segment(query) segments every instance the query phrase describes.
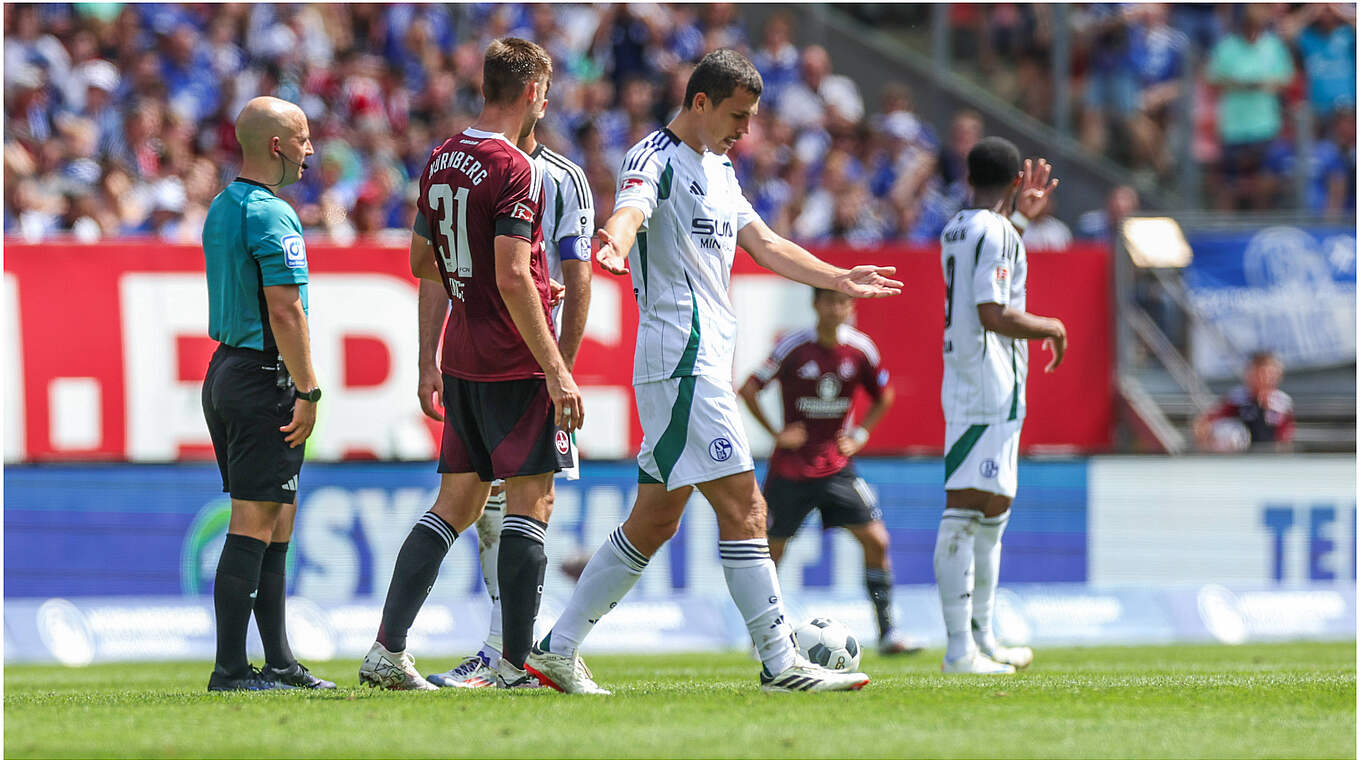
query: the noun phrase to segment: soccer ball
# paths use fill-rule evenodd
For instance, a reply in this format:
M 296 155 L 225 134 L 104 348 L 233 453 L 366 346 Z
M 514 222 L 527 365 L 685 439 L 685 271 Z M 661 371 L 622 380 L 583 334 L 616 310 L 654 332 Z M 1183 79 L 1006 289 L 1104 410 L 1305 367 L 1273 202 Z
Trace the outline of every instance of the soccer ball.
M 805 657 L 814 663 L 834 670 L 847 672 L 855 670 L 860 662 L 862 651 L 858 642 L 847 626 L 835 620 L 820 617 L 814 618 L 798 627 L 794 634 L 798 650 Z

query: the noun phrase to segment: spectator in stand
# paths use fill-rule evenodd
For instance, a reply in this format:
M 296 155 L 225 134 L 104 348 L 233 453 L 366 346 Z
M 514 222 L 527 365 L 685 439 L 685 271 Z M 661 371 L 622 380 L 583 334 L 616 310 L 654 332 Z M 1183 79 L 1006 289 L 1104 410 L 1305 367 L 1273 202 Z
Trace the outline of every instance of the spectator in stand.
M 984 129 L 982 117 L 978 112 L 968 109 L 955 115 L 951 124 L 948 140 L 942 148 L 937 162 L 942 185 L 941 192 L 946 202 L 947 217 L 951 216 L 964 206 L 969 195 L 967 180 L 967 155 L 982 137 Z
M 1189 38 L 1168 23 L 1169 7 L 1162 2 L 1133 7 L 1128 13 L 1133 22 L 1129 29 L 1132 65 L 1136 74 L 1139 88 L 1138 103 L 1129 125 L 1133 145 L 1132 166 L 1151 168 L 1160 177 L 1170 177 L 1174 168 L 1168 135 L 1176 125 L 1173 120 L 1181 93 L 1190 46 Z
M 1354 110 L 1356 105 L 1356 55 L 1355 6 L 1351 4 L 1329 3 L 1306 3 L 1281 22 L 1281 36 L 1297 45 L 1307 80 L 1307 95 L 1309 103 L 1319 118 L 1327 118 L 1339 110 Z
M 1082 144 L 1093 153 L 1105 154 L 1107 146 L 1118 147 L 1123 141 L 1108 139 L 1111 127 L 1123 130 L 1138 104 L 1138 84 L 1132 58 L 1127 20 L 1121 5 L 1111 3 L 1093 3 L 1074 19 L 1081 44 L 1086 48 L 1089 59 L 1085 85 L 1085 102 L 1082 110 L 1080 131 Z
M 1314 143 L 1314 154 L 1309 166 L 1310 177 L 1308 207 L 1312 211 L 1335 217 L 1354 214 L 1356 206 L 1356 119 L 1354 110 L 1344 109 L 1332 113 L 1328 135 Z
M 1284 370 L 1282 362 L 1270 351 L 1260 351 L 1252 354 L 1244 371 L 1244 384 L 1229 391 L 1218 406 L 1197 418 L 1193 427 L 1196 440 L 1202 450 L 1219 452 L 1238 451 L 1248 448 L 1287 451 L 1291 448 L 1295 430 L 1295 419 L 1291 396 L 1279 389 Z
M 793 231 L 796 239 L 802 242 L 824 242 L 832 236 L 836 218 L 836 201 L 838 197 L 848 194 L 857 179 L 854 158 L 843 151 L 835 151 L 826 157 L 817 187 L 805 196 L 793 224 Z
M 790 184 L 779 174 L 780 160 L 778 149 L 771 143 L 765 142 L 749 153 L 751 168 L 746 173 L 742 185 L 756 213 L 773 230 L 782 236 L 791 236 L 790 206 L 793 194 Z
M 772 15 L 766 23 L 761 44 L 750 58 L 762 77 L 764 85 L 762 101 L 765 108 L 776 108 L 783 90 L 797 81 L 799 77 L 799 53 L 792 43 L 792 17 L 787 11 L 778 11 Z
M 1218 134 L 1223 146 L 1223 156 L 1216 181 L 1212 183 L 1215 206 L 1221 209 L 1272 209 L 1274 183 L 1265 181 L 1263 171 L 1268 146 L 1283 130 L 1280 94 L 1294 76 L 1294 68 L 1289 51 L 1277 35 L 1268 29 L 1272 8 L 1266 5 L 1251 4 L 1244 7 L 1239 28 L 1218 42 L 1213 49 L 1208 65 L 1208 79 L 1220 89 L 1217 110 Z
M 1052 214 L 1052 202 L 1039 217 L 1031 221 L 1022 236 L 1022 240 L 1028 252 L 1043 251 L 1065 251 L 1071 247 L 1073 240 L 1071 229 Z
M 1107 198 L 1105 207 L 1085 212 L 1077 219 L 1077 236 L 1084 239 L 1112 242 L 1123 220 L 1139 209 L 1139 198 L 1136 190 L 1127 184 L 1115 187 Z
M 832 65 L 827 51 L 819 45 L 811 45 L 802 52 L 800 67 L 800 79 L 786 88 L 781 96 L 778 116 L 798 128 L 826 126 L 829 119 L 838 119 L 852 123 L 858 123 L 865 115 L 865 106 L 857 85 L 850 78 L 832 73 Z

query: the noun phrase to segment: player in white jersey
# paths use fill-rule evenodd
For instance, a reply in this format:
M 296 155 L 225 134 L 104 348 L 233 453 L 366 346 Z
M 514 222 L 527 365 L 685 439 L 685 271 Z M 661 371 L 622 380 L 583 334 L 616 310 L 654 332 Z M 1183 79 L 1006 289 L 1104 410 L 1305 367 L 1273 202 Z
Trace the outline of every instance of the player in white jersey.
M 1042 213 L 1058 183 L 1048 179 L 1052 168 L 1043 160 L 1025 162 L 1021 173 L 1018 149 L 1003 138 L 985 138 L 966 157 L 974 206 L 961 211 L 945 226 L 940 242 L 946 293 L 943 378 L 941 396 L 946 423 L 945 504 L 934 552 L 934 565 L 949 643 L 941 670 L 953 673 L 1011 673 L 1030 664 L 1034 655 L 1028 647 L 1000 647 L 991 628 L 999 568 L 1001 541 L 1017 486 L 1018 443 L 1024 418 L 1029 339 L 1041 339 L 1054 356 L 1045 371 L 1056 370 L 1066 351 L 1066 331 L 1062 321 L 1026 312 L 1027 257 L 1020 235 L 1028 221 Z
M 591 266 L 591 238 L 594 227 L 593 196 L 582 168 L 537 141 L 533 128 L 516 142 L 518 147 L 530 156 L 544 175 L 542 230 L 550 279 L 566 288 L 561 301 L 554 308 L 553 313 L 561 354 L 569 369 L 573 368 L 584 333 L 590 298 Z M 501 654 L 501 612 L 497 570 L 501 525 L 505 512 L 505 495 L 498 480 L 476 525 L 479 542 L 479 559 L 486 588 L 492 602 L 488 634 L 480 650 L 448 671 L 428 676 L 427 681 L 441 687 L 466 688 L 492 687 L 496 684 L 495 669 Z M 435 352 L 449 304 L 447 295 L 439 284 L 422 279 L 419 292 L 420 378 L 419 395 L 423 411 L 431 418 L 442 421 L 440 398 L 443 386 Z M 572 481 L 579 478 L 579 460 L 574 438 L 565 439 L 573 466 L 556 475 Z
M 631 148 L 623 162 L 613 215 L 597 234 L 602 243 L 596 258 L 612 274 L 631 273 L 640 316 L 633 383 L 643 432 L 637 499 L 630 515 L 589 561 L 563 614 L 525 663 L 541 680 L 569 692 L 589 691 L 594 684 L 578 665 L 577 648 L 596 622 L 619 602 L 637 580 L 651 556 L 674 534 L 691 493 L 696 486 L 717 511 L 720 554 L 728 587 L 764 663 L 760 683 L 765 691 L 816 691 L 860 689 L 869 679 L 862 674 L 843 674 L 816 666 L 796 654 L 767 540 L 765 506 L 755 480 L 751 455 L 739 416 L 732 374 L 737 323 L 729 295 L 730 272 L 738 243 L 761 265 L 791 279 L 860 298 L 899 294 L 901 283 L 886 278 L 895 270 L 865 265 L 849 270 L 833 267 L 769 230 L 743 196 L 726 151 L 748 131 L 764 85 L 750 61 L 730 49 L 706 54 L 690 77 L 682 110 L 668 125 Z

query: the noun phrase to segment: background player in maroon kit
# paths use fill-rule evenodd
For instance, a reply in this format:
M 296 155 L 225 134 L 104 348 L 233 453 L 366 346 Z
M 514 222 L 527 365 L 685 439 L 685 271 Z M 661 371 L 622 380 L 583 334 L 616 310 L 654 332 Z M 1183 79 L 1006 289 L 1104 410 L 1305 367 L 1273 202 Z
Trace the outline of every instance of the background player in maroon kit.
M 777 564 L 786 545 L 813 507 L 820 510 L 823 528 L 844 527 L 862 544 L 865 554 L 866 584 L 879 627 L 881 652 L 888 654 L 919 652 L 920 647 L 893 629 L 891 597 L 892 581 L 888 535 L 874 494 L 856 473 L 850 460 L 867 442 L 870 432 L 892 405 L 894 394 L 872 339 L 845 323 L 854 313 L 853 298 L 833 291 L 814 289 L 813 306 L 817 316 L 817 327 L 796 331 L 781 339 L 766 362 L 748 379 L 739 392 L 757 422 L 776 438 L 763 491 L 769 509 L 769 536 L 771 556 Z M 773 428 L 756 401 L 760 390 L 775 379 L 780 383 L 785 422 L 782 431 Z M 857 389 L 862 389 L 874 401 L 861 425 L 846 430 Z
M 550 56 L 537 44 L 511 37 L 490 44 L 484 61 L 484 109 L 473 126 L 436 148 L 420 178 L 420 192 L 411 248 L 412 273 L 444 284 L 451 302 L 442 352 L 445 416 L 439 468 L 443 478 L 434 507 L 417 521 L 397 557 L 377 639 L 360 668 L 360 681 L 389 688 L 431 690 L 437 688 L 420 676 L 406 650 L 406 634 L 436 579 L 439 565 L 458 534 L 479 518 L 493 479 L 505 479 L 507 500 L 498 566 L 503 616 L 503 655 L 498 668 L 499 685 L 510 688 L 541 685 L 522 669 L 531 644 L 546 565 L 543 543 L 554 496 L 552 473 L 569 465 L 567 437 L 584 420 L 580 394 L 557 347 L 550 311 L 549 283 L 541 233 L 542 174 L 531 159 L 514 144 L 544 113 L 552 69 Z

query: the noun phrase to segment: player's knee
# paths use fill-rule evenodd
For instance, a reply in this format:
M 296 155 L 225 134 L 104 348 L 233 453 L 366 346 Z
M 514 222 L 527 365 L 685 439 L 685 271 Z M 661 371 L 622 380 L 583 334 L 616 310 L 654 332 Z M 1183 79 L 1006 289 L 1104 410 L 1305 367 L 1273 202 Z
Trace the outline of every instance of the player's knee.
M 861 534 L 861 542 L 867 555 L 872 555 L 880 558 L 887 553 L 889 545 L 889 537 L 884 527 L 880 524 L 872 526 Z
M 625 523 L 625 531 L 636 548 L 649 558 L 678 532 L 680 521 L 678 517 L 673 519 L 665 516 L 656 516 L 644 517 L 634 514 Z

